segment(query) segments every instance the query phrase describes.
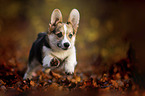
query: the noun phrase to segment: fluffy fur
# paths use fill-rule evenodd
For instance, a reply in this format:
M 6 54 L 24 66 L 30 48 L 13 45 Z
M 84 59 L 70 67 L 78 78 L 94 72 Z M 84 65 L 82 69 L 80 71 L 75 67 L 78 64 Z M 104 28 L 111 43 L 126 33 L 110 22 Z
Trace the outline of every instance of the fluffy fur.
M 39 33 L 37 38 L 35 42 L 34 42 L 30 51 L 29 57 L 29 61 L 28 68 L 23 78 L 23 79 L 27 79 L 27 78 L 31 79 L 34 75 L 35 77 L 35 72 L 38 68 L 41 64 L 42 65 L 44 70 L 47 68 L 50 68 L 51 70 L 52 66 L 51 63 L 52 59 L 56 58 L 58 60 L 62 63 L 63 63 L 65 71 L 68 74 L 73 74 L 77 63 L 76 56 L 75 39 L 78 27 L 80 16 L 80 15 L 77 9 L 73 9 L 70 14 L 68 19 L 67 23 L 63 23 L 62 20 L 62 15 L 60 10 L 59 9 L 55 9 L 52 13 L 51 18 L 51 22 L 49 25 L 48 31 L 47 33 L 43 32 L 44 33 Z

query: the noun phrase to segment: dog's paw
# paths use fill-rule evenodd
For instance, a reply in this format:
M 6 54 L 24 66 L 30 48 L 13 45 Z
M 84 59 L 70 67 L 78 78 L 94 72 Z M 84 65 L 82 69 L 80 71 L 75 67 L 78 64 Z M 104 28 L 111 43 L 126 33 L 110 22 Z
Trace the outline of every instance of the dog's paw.
M 50 63 L 50 66 L 53 67 L 58 67 L 60 64 L 60 60 L 56 58 L 53 58 Z
M 69 65 L 65 65 L 65 73 L 68 75 L 70 75 L 74 73 L 74 66 Z
M 30 73 L 25 73 L 23 79 L 24 80 L 29 79 L 33 79 L 31 78 L 37 76 L 38 75 L 34 72 L 28 72 Z
M 73 73 L 69 72 L 65 72 L 66 75 L 73 75 L 75 73 L 71 72 Z

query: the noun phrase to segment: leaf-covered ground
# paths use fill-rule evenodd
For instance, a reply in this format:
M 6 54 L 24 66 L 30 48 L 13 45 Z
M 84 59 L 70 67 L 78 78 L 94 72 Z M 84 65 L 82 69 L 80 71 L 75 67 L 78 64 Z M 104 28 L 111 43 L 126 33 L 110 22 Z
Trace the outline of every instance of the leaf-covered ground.
M 20 72 L 18 68 L 19 63 L 15 62 L 17 64 L 7 64 L 5 61 L 1 62 L 0 67 L 0 94 L 9 96 L 20 95 L 22 96 L 29 95 L 27 96 L 36 95 L 40 96 L 45 95 L 56 96 L 61 95 L 65 96 L 72 95 L 70 96 L 79 95 L 86 95 L 84 96 L 91 95 L 95 95 L 106 96 L 110 95 L 119 96 L 130 95 L 130 96 L 134 95 L 138 96 L 140 94 L 144 94 L 145 96 L 145 92 L 139 92 L 138 90 L 138 86 L 134 83 L 133 76 L 133 68 L 131 62 L 129 58 L 126 58 L 119 61 L 112 65 L 108 71 L 109 72 L 104 73 L 101 75 L 83 73 L 79 73 L 77 72 L 73 75 L 68 75 L 56 73 L 52 71 L 49 72 L 49 74 L 43 73 L 41 70 L 37 72 L 37 76 L 30 80 L 29 79 L 25 80 L 22 79 L 24 72 Z

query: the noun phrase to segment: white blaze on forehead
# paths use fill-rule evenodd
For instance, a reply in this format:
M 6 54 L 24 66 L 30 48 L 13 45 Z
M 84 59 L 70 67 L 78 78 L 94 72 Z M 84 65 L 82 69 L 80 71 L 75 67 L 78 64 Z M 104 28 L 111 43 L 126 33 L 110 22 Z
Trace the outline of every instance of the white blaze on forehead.
M 64 33 L 65 31 L 64 38 L 62 41 L 62 45 L 64 45 L 64 43 L 69 43 L 71 45 L 67 37 L 67 27 L 65 23 L 63 27 L 64 27 Z
M 64 24 L 64 28 L 65 34 L 66 35 L 67 28 L 66 24 Z
M 66 32 L 67 34 L 67 27 L 65 23 L 64 26 L 64 33 L 65 31 L 64 39 L 67 39 Z

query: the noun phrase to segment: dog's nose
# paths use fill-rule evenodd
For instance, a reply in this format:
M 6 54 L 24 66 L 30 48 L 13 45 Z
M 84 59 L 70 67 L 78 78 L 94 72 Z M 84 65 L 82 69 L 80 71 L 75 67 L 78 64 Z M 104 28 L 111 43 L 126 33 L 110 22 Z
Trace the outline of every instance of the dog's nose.
M 64 47 L 68 48 L 70 45 L 69 43 L 64 43 Z

